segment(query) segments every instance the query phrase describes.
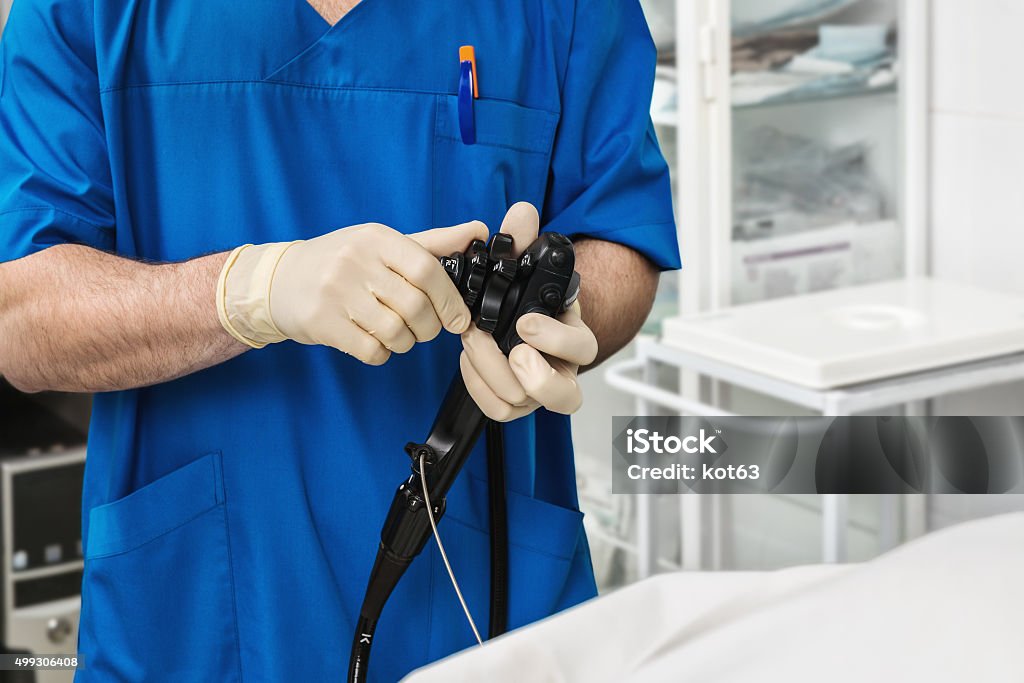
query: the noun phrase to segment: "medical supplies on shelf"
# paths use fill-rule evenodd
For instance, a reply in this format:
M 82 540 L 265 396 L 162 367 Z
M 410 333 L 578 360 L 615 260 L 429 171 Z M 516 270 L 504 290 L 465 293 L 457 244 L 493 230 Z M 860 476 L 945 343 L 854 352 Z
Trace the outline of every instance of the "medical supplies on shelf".
M 867 223 L 848 222 L 830 227 L 756 240 L 735 240 L 732 244 L 731 264 L 732 282 L 732 303 L 742 303 L 812 292 L 898 277 L 901 273 L 903 256 L 902 231 L 895 220 L 881 220 Z

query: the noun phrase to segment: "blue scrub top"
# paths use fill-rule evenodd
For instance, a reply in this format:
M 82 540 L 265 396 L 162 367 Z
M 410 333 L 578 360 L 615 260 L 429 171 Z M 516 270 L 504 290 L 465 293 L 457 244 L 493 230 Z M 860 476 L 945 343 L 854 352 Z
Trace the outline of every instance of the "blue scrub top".
M 679 267 L 668 175 L 647 115 L 656 51 L 636 0 L 511 0 L 506 2 L 365 0 L 331 28 L 302 0 L 138 0 L 16 0 L 4 38 L 0 94 L 0 257 L 9 261 L 63 242 L 83 244 L 150 261 L 177 261 L 252 243 L 308 238 L 345 226 L 376 220 L 408 233 L 480 218 L 496 231 L 506 207 L 522 199 L 541 207 L 544 228 L 628 244 L 664 268 Z M 379 367 L 368 367 L 332 349 L 283 342 L 160 386 L 96 395 L 83 494 L 85 569 L 79 650 L 88 662 L 78 681 L 333 681 L 345 677 L 353 627 L 392 492 L 410 469 L 402 445 L 425 437 L 459 359 L 459 338 L 447 334 Z M 507 426 L 512 627 L 529 623 L 596 594 L 576 496 L 568 418 L 540 411 Z M 370 678 L 385 682 L 474 642 L 433 545 L 413 565 L 386 607 L 375 641 Z M 485 457 L 476 452 L 452 491 L 441 532 L 477 622 L 487 624 L 489 571 Z M 480 97 L 475 103 L 477 145 L 463 145 L 458 128 L 458 47 L 476 47 Z

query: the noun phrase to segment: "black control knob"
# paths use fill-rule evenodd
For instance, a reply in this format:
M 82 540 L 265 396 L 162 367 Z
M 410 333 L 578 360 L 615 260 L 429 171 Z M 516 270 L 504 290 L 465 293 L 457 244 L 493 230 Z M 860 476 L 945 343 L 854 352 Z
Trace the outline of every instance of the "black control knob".
M 562 302 L 562 293 L 560 289 L 557 285 L 549 283 L 540 288 L 539 295 L 541 301 L 551 312 L 556 312 L 560 309 Z
M 465 256 L 461 253 L 456 253 L 449 256 L 443 256 L 439 258 L 440 263 L 456 286 L 459 287 L 462 283 L 462 279 L 464 275 L 466 261 Z

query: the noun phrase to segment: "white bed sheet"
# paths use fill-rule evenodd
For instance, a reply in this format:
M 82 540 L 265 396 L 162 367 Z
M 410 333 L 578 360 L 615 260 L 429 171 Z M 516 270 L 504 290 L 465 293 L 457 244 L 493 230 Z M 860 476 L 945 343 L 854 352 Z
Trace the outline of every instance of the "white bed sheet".
M 667 574 L 644 581 L 410 674 L 406 683 L 450 683 L 454 681 L 486 681 L 490 683 L 628 681 L 632 682 L 697 681 L 701 683 L 764 681 L 926 681 L 930 682 L 1024 681 L 1024 512 L 967 523 L 929 535 L 867 563 L 853 565 L 807 566 L 772 572 L 708 572 Z

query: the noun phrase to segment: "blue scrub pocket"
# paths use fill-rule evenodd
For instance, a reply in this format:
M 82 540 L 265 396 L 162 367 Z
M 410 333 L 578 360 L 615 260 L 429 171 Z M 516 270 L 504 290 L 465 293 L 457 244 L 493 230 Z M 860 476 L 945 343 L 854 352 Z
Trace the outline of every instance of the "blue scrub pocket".
M 458 97 L 453 95 L 437 95 L 436 100 L 433 163 L 433 225 L 438 226 L 453 225 L 475 219 L 484 220 L 493 231 L 497 231 L 506 208 L 517 201 L 529 201 L 540 208 L 546 189 L 550 156 L 558 117 L 555 113 L 526 107 L 507 101 L 482 98 L 474 101 L 474 116 L 476 127 L 476 143 L 469 145 L 462 142 L 459 126 Z
M 509 626 L 510 630 L 536 621 L 579 602 L 579 590 L 572 572 L 574 558 L 583 540 L 582 513 L 510 491 L 507 495 L 509 533 Z M 467 473 L 470 509 L 448 510 L 438 528 L 455 573 L 481 635 L 486 638 L 489 619 L 490 546 L 487 505 L 488 495 L 487 484 Z M 476 643 L 432 539 L 428 548 L 432 564 L 432 584 L 429 652 L 432 660 Z
M 211 453 L 145 486 L 126 497 L 90 510 L 85 566 L 80 650 L 87 661 L 76 680 L 219 681 L 240 681 L 238 648 L 221 453 Z

